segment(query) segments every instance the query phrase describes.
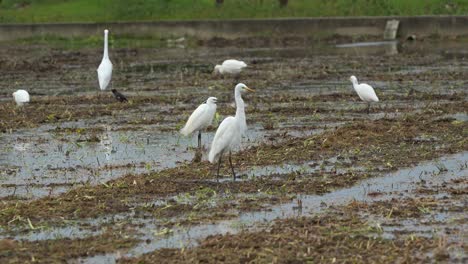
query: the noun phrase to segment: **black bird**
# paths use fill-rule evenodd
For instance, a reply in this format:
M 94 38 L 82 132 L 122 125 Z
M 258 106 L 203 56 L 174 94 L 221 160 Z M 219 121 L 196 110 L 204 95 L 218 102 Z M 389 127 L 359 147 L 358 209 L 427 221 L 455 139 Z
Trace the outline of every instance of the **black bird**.
M 113 89 L 111 90 L 114 96 L 118 101 L 123 102 L 128 102 L 128 99 L 122 94 L 115 89 Z

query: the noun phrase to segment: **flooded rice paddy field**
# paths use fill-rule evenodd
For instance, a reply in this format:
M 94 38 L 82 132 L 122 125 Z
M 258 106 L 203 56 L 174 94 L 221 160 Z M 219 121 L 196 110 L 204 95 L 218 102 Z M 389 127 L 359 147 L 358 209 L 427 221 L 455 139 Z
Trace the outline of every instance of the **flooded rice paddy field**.
M 114 66 L 112 86 L 128 96 L 130 103 L 119 103 L 107 92 L 98 91 L 96 69 L 101 57 L 101 48 L 0 43 L 0 256 L 1 263 L 48 262 L 95 263 L 153 263 L 163 259 L 167 262 L 306 262 L 466 262 L 468 159 L 467 121 L 468 51 L 464 40 L 428 40 L 402 43 L 382 42 L 348 45 L 345 41 L 305 42 L 289 40 L 270 42 L 254 39 L 235 41 L 215 40 L 190 46 L 110 48 L 110 56 Z M 234 115 L 233 86 L 240 81 L 257 90 L 245 96 L 248 132 L 233 160 L 240 179 L 233 181 L 226 163 L 222 168 L 223 177 L 217 183 L 214 165 L 208 163 L 205 157 L 217 126 L 203 134 L 204 154 L 201 162 L 194 162 L 196 137 L 181 137 L 178 132 L 192 111 L 210 96 L 218 97 L 218 124 L 226 115 Z M 372 105 L 370 115 L 355 93 L 348 79 L 351 74 L 374 87 L 381 102 Z M 228 58 L 242 59 L 250 66 L 238 77 L 220 77 L 212 74 L 213 66 Z M 17 89 L 27 89 L 33 101 L 21 109 L 13 104 L 10 94 Z

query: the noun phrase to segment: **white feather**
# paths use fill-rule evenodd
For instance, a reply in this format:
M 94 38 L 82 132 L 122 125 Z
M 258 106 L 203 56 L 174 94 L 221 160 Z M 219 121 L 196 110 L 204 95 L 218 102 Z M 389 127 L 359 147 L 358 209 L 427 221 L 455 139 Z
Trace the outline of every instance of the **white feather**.
M 239 124 L 234 116 L 230 116 L 225 118 L 220 125 L 217 130 L 215 136 L 213 140 L 209 154 L 209 161 L 212 163 L 216 162 L 220 154 L 227 151 L 231 150 L 240 144 L 241 138 L 241 132 Z
M 26 103 L 30 102 L 30 97 L 29 93 L 25 90 L 17 90 L 17 91 L 13 93 L 13 97 L 17 105 L 22 105 Z
M 108 30 L 104 30 L 104 48 L 103 57 L 101 62 L 97 70 L 98 76 L 99 86 L 101 90 L 105 90 L 111 81 L 112 73 L 113 66 L 109 58 L 108 53 Z
M 206 128 L 212 124 L 213 119 L 216 112 L 216 98 L 210 97 L 207 102 L 202 104 L 196 108 L 196 110 L 192 113 L 184 127 L 180 131 L 185 137 L 192 133 L 196 131 L 202 130 Z
M 228 59 L 230 60 L 226 60 L 220 65 L 216 65 L 215 68 L 215 72 L 219 72 L 221 74 L 239 74 L 242 70 L 243 68 L 247 67 L 247 64 L 245 62 L 233 59 Z
M 373 88 L 369 85 L 364 83 L 358 84 L 357 78 L 354 76 L 350 76 L 350 80 L 353 84 L 353 86 L 358 95 L 362 101 L 367 102 L 378 102 L 379 100 Z

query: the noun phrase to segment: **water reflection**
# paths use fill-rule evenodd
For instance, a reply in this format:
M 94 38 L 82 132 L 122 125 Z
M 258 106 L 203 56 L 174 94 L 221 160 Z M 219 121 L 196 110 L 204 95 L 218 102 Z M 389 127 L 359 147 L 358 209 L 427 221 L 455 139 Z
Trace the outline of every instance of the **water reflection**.
M 399 52 L 398 47 L 398 41 L 381 41 L 379 42 L 361 42 L 353 43 L 339 44 L 335 46 L 338 48 L 343 49 L 342 51 L 346 52 L 350 52 L 354 54 L 358 54 L 362 55 L 369 54 L 374 54 L 397 55 Z
M 110 162 L 112 158 L 111 154 L 113 153 L 113 138 L 110 132 L 111 130 L 110 126 L 109 125 L 105 125 L 104 127 L 104 131 L 99 138 L 100 138 L 100 140 L 99 144 L 103 150 L 103 153 L 104 151 L 106 161 Z

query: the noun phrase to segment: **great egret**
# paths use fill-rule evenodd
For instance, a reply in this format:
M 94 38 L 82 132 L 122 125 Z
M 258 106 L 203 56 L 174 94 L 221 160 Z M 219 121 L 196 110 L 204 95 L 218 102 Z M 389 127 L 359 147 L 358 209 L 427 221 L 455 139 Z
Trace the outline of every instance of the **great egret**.
M 219 178 L 219 172 L 223 153 L 229 152 L 229 160 L 234 180 L 236 177 L 231 158 L 231 150 L 240 144 L 241 137 L 246 128 L 245 106 L 241 94 L 246 91 L 253 92 L 255 90 L 248 88 L 244 83 L 240 83 L 235 86 L 235 89 L 236 115 L 227 117 L 224 119 L 218 128 L 214 137 L 209 154 L 209 160 L 212 164 L 218 159 L 217 178 Z
M 30 102 L 30 97 L 29 93 L 25 90 L 20 90 L 22 89 L 18 90 L 12 94 L 14 99 L 16 103 L 16 104 L 20 106 L 26 103 Z
M 184 127 L 180 131 L 185 137 L 192 133 L 198 131 L 198 148 L 201 149 L 201 131 L 211 125 L 213 119 L 216 112 L 217 104 L 216 106 L 217 101 L 217 97 L 209 97 L 206 102 L 198 106 L 193 113 L 192 113 Z
M 115 89 L 113 89 L 111 90 L 114 96 L 118 101 L 123 102 L 128 102 L 128 100 L 123 94 L 119 92 Z
M 373 88 L 369 85 L 364 83 L 358 84 L 358 79 L 354 76 L 350 76 L 350 80 L 352 83 L 354 88 L 361 100 L 367 103 L 368 105 L 367 112 L 368 114 L 370 110 L 370 106 L 371 102 L 378 102 L 379 100 Z
M 105 90 L 109 84 L 111 79 L 113 66 L 109 58 L 108 53 L 108 29 L 104 30 L 104 49 L 102 61 L 97 70 L 98 76 L 99 85 L 101 90 Z
M 233 59 L 228 59 L 230 60 L 226 60 L 220 65 L 216 65 L 214 69 L 214 73 L 219 73 L 223 75 L 226 74 L 238 75 L 242 70 L 244 68 L 248 66 L 245 62 Z

